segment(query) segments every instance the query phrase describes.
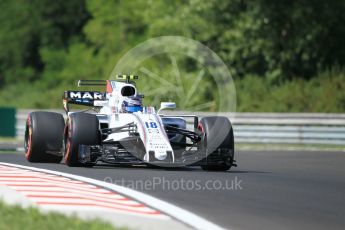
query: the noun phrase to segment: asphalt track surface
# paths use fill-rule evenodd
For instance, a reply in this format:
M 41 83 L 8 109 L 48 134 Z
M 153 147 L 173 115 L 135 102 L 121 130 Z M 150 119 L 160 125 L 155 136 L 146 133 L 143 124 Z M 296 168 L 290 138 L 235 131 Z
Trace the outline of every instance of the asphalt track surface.
M 137 167 L 124 167 L 102 166 L 91 168 L 70 168 L 62 164 L 34 164 L 26 162 L 23 154 L 0 154 L 0 161 L 65 172 L 101 180 L 105 180 L 136 189 L 191 211 L 225 228 L 232 229 L 345 229 L 345 152 L 308 152 L 276 151 L 237 151 L 236 156 L 239 166 L 227 172 L 205 172 L 197 167 L 176 169 L 157 169 Z

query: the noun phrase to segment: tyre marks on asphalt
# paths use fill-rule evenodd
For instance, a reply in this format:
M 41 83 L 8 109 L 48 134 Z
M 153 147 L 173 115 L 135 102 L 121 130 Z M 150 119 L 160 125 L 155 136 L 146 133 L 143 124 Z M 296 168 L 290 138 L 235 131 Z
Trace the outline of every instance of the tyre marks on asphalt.
M 80 181 L 60 176 L 8 166 L 0 165 L 0 186 L 6 186 L 22 194 L 33 203 L 42 207 L 56 207 L 83 208 L 92 209 L 92 208 L 109 210 L 126 214 L 138 215 L 153 218 L 167 218 L 169 217 L 154 209 L 134 200 L 114 192 L 95 185 L 90 184 Z

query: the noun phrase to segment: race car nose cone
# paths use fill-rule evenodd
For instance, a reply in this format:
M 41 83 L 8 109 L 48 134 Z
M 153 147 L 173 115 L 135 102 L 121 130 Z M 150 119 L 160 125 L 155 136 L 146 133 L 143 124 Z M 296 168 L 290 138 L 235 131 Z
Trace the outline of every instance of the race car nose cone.
M 167 156 L 167 152 L 164 150 L 156 150 L 154 156 L 155 154 L 155 158 L 159 160 L 165 160 Z

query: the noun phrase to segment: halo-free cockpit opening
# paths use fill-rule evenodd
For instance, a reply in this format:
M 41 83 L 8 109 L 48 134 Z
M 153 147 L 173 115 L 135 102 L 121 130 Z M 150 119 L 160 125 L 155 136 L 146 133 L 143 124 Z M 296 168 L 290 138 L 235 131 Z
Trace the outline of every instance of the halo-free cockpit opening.
M 124 86 L 121 90 L 121 95 L 124 96 L 134 96 L 136 92 L 136 91 L 135 87 L 131 86 Z

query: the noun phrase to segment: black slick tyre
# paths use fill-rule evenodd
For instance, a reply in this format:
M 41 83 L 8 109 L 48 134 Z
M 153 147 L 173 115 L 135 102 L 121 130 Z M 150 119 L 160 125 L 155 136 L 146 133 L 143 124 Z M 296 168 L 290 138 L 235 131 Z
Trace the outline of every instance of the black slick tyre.
M 74 113 L 69 116 L 65 129 L 64 148 L 64 158 L 66 165 L 72 167 L 79 166 L 90 167 L 94 165 L 92 164 L 80 163 L 78 159 L 79 147 L 81 145 L 98 145 L 101 143 L 100 136 L 99 127 L 99 123 L 98 119 L 95 115 L 86 113 Z
M 25 155 L 26 159 L 30 162 L 37 163 L 59 163 L 62 158 L 62 144 L 64 128 L 64 119 L 62 115 L 58 113 L 48 112 L 33 112 L 28 115 L 26 123 L 24 142 Z
M 203 165 L 200 167 L 204 170 L 215 171 L 226 171 L 230 169 L 233 163 L 234 145 L 234 138 L 232 126 L 228 118 L 224 117 L 211 116 L 209 117 L 204 117 L 200 120 L 199 124 L 198 129 L 203 135 L 203 139 L 200 144 L 199 148 L 204 150 L 206 154 L 207 165 Z M 232 152 L 230 156 L 223 159 L 219 159 L 218 164 L 213 163 L 215 162 L 209 163 L 209 159 L 219 156 L 220 149 Z

